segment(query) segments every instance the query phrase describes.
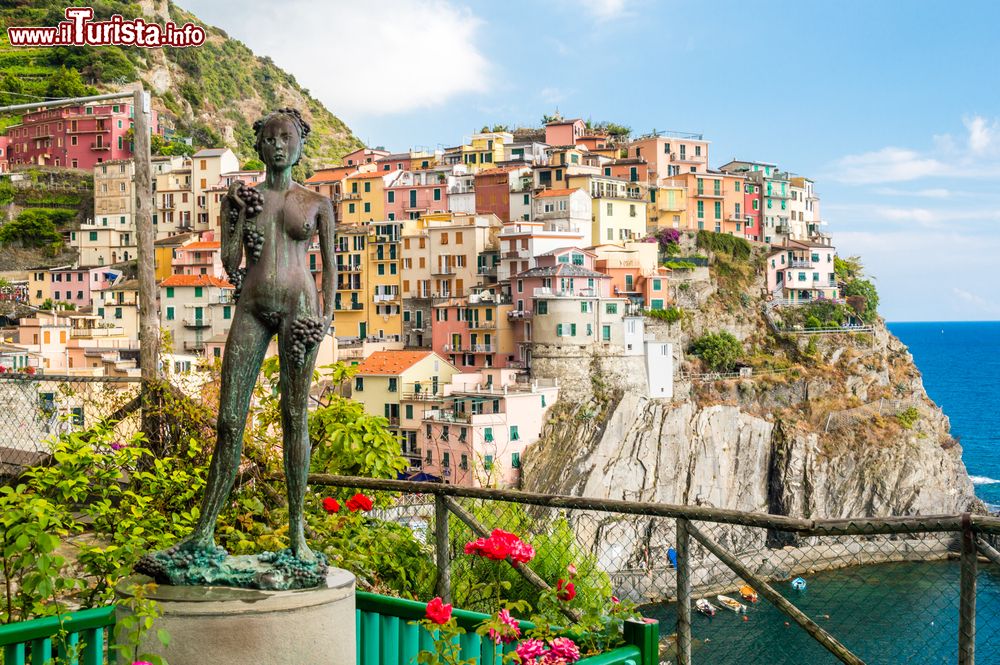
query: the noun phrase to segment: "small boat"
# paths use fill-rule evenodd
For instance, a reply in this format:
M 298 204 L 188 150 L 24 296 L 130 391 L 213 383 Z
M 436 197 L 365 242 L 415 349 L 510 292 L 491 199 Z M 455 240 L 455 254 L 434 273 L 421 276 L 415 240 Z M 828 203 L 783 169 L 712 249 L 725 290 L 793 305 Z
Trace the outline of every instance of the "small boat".
M 717 608 L 706 599 L 702 598 L 695 601 L 695 607 L 697 611 L 707 616 L 713 616 L 716 614 Z
M 734 599 L 730 597 L 722 595 L 718 595 L 717 600 L 722 606 L 738 614 L 746 612 L 746 606 Z
M 801 591 L 805 590 L 807 585 L 806 581 L 802 577 L 797 577 L 791 581 L 791 585 L 794 590 Z
M 748 585 L 743 584 L 739 589 L 739 592 L 741 596 L 745 601 L 749 602 L 754 603 L 758 602 L 758 594 L 753 588 Z

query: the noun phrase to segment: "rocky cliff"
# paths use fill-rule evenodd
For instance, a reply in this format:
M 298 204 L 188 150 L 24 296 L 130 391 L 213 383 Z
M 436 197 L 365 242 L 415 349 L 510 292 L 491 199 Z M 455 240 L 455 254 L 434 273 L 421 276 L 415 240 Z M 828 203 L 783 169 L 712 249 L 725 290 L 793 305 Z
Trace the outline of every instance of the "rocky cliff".
M 683 319 L 669 324 L 646 318 L 646 332 L 674 345 L 676 375 L 673 401 L 643 398 L 642 373 L 602 349 L 570 359 L 547 358 L 532 371 L 560 378 L 561 396 L 539 441 L 522 455 L 525 490 L 602 498 L 709 506 L 807 518 L 942 514 L 981 509 L 961 458 L 961 447 L 950 435 L 948 419 L 928 397 L 907 348 L 878 321 L 866 332 L 818 335 L 779 333 L 767 322 L 759 255 L 740 267 L 723 260 L 699 283 L 670 282 L 677 301 L 685 304 Z M 716 526 L 714 534 L 761 574 L 777 577 L 822 568 L 889 560 L 943 557 L 951 537 L 913 539 L 908 541 L 811 539 L 757 529 Z M 578 535 L 611 573 L 618 592 L 638 600 L 671 595 L 674 582 L 665 551 L 675 543 L 673 520 L 602 515 L 595 524 L 577 525 Z M 686 353 L 693 339 L 709 331 L 727 330 L 741 340 L 751 376 L 724 378 L 703 375 L 699 361 Z M 695 583 L 702 588 L 730 588 L 734 577 L 711 557 L 695 547 Z

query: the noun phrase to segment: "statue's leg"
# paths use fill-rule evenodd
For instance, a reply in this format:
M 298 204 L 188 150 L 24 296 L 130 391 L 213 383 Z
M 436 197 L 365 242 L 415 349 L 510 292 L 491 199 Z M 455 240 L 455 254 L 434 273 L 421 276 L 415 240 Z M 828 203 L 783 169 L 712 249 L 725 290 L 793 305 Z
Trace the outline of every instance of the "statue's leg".
M 286 479 L 289 519 L 289 535 L 292 552 L 300 559 L 311 561 L 316 558 L 306 543 L 303 512 L 310 460 L 310 441 L 308 429 L 308 400 L 318 347 L 314 346 L 303 354 L 301 346 L 296 349 L 296 344 L 302 344 L 302 336 L 293 332 L 294 320 L 290 317 L 284 321 L 278 334 L 280 365 L 280 401 L 283 430 L 283 456 Z
M 213 544 L 216 520 L 230 493 L 239 467 L 250 400 L 272 332 L 251 313 L 237 306 L 226 345 L 223 361 L 216 445 L 212 458 L 198 526 L 189 540 L 202 544 Z

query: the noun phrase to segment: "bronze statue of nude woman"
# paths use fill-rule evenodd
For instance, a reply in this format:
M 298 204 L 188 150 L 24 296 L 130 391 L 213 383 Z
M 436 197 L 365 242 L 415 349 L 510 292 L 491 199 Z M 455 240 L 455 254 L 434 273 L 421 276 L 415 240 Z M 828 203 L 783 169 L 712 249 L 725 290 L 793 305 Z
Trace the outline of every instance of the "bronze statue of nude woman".
M 159 582 L 175 584 L 220 584 L 266 588 L 300 588 L 317 584 L 326 573 L 325 560 L 311 551 L 305 539 L 303 509 L 310 458 L 307 403 L 318 346 L 331 324 L 335 299 L 334 218 L 330 200 L 292 181 L 291 170 L 300 158 L 310 127 L 295 109 L 279 109 L 254 123 L 257 152 L 266 166 L 265 182 L 254 189 L 234 182 L 222 203 L 222 263 L 236 289 L 237 302 L 224 352 L 216 442 L 198 524 L 192 534 L 172 548 L 144 556 L 136 570 L 151 575 Z M 276 333 L 278 338 L 283 447 L 288 502 L 290 551 L 260 555 L 260 562 L 249 562 L 249 557 L 228 557 L 214 542 L 215 523 L 231 491 L 238 470 L 250 400 L 268 344 Z M 307 258 L 309 245 L 318 232 L 322 259 L 322 308 Z

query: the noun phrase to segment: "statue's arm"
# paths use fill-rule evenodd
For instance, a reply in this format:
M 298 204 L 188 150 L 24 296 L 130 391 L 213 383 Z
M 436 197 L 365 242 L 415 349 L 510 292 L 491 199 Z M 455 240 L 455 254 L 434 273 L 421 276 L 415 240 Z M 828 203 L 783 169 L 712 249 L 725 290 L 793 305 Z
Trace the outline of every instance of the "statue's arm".
M 223 266 L 228 275 L 234 275 L 240 266 L 243 256 L 243 248 L 242 239 L 245 220 L 245 202 L 237 196 L 236 192 L 242 183 L 238 181 L 231 184 L 229 190 L 221 203 L 221 226 L 222 230 L 221 247 L 221 254 Z M 235 208 L 240 212 L 236 220 L 230 218 L 230 211 Z
M 324 332 L 328 330 L 334 315 L 336 287 L 335 234 L 336 230 L 332 202 L 325 198 L 320 207 L 318 228 L 319 234 L 322 264 L 322 281 Z

